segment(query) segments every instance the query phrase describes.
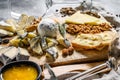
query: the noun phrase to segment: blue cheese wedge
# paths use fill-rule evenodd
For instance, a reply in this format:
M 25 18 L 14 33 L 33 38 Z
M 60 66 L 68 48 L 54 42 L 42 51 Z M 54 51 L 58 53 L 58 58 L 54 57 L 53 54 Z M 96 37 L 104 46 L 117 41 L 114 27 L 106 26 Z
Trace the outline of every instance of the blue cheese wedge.
M 50 62 L 55 61 L 58 57 L 58 51 L 56 47 L 51 47 L 47 49 L 46 50 L 46 60 Z
M 22 48 L 18 47 L 18 55 L 16 56 L 16 60 L 28 60 L 30 56 L 29 52 L 24 48 Z
M 41 48 L 40 42 L 40 38 L 38 37 L 36 37 L 31 40 L 30 41 L 30 48 L 32 49 L 33 53 L 35 53 L 39 55 L 43 55 L 42 46 Z

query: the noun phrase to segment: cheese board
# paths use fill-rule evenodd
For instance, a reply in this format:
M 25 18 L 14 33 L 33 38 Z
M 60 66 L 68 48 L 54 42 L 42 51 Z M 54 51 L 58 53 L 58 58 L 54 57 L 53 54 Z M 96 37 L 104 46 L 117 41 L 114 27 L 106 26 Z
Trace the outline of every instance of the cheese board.
M 19 51 L 14 54 L 17 54 L 13 56 L 12 59 L 14 58 L 17 60 L 28 60 L 33 61 L 39 64 L 39 65 L 43 65 L 46 63 L 48 63 L 53 66 L 57 66 L 70 64 L 79 63 L 96 61 L 103 60 L 107 59 L 108 55 L 108 44 L 104 46 L 101 45 L 102 43 L 100 42 L 100 49 L 98 46 L 99 49 L 94 48 L 90 49 L 80 49 L 83 46 L 89 45 L 89 38 L 87 43 L 83 45 L 84 42 L 81 41 L 85 41 L 85 39 L 83 39 L 79 42 L 81 42 L 80 45 L 83 44 L 79 48 L 80 50 L 73 49 L 77 47 L 75 47 L 72 41 L 78 38 L 76 34 L 74 35 L 72 34 L 71 36 L 70 27 L 69 23 L 78 24 L 90 24 L 100 26 L 99 24 L 104 23 L 104 22 L 110 24 L 100 15 L 95 13 L 85 12 L 87 13 L 82 13 L 81 11 L 80 15 L 75 9 L 71 7 L 65 7 L 67 8 L 62 7 L 64 8 L 58 8 L 58 11 L 60 11 L 61 15 L 65 14 L 69 16 L 66 16 L 68 17 L 62 16 L 61 17 L 63 21 L 61 22 L 67 21 L 65 22 L 69 28 L 64 28 L 64 27 L 58 19 L 59 19 L 58 14 L 55 18 L 56 14 L 51 18 L 50 16 L 46 16 L 42 18 L 36 18 L 33 16 L 29 16 L 24 14 L 18 19 L 20 20 L 9 19 L 5 21 L 1 22 L 0 29 L 3 30 L 12 32 L 12 34 L 11 35 L 7 35 L 8 37 L 2 40 L 7 39 L 9 40 L 8 44 L 4 43 L 2 45 L 6 46 L 6 47 L 11 46 L 17 47 L 17 51 Z M 11 56 L 13 55 L 8 56 L 4 55 L 4 51 L 2 52 L 1 50 L 2 58 L 5 57 L 5 59 L 10 57 L 10 62 L 11 60 Z M 63 10 L 69 11 L 69 10 L 74 12 L 71 13 L 67 13 Z M 55 53 L 57 55 L 52 54 L 49 50 L 53 50 Z M 108 29 L 112 27 L 107 27 L 109 28 L 104 30 L 101 32 L 108 31 L 110 30 Z M 66 29 L 65 30 L 61 31 L 59 29 L 57 33 L 57 28 L 62 29 Z M 50 28 L 48 23 L 52 23 L 50 24 L 54 27 L 52 29 L 51 26 Z M 85 30 L 80 33 L 80 34 L 84 35 L 84 34 L 86 30 Z M 52 48 L 48 49 L 50 48 L 46 48 L 46 44 L 50 47 L 52 46 Z M 73 50 L 70 52 L 66 53 L 65 52 L 66 49 L 67 51 Z M 103 38 L 104 38 L 102 34 L 98 35 Z M 72 48 L 70 50 L 69 49 L 70 46 L 71 44 L 72 46 Z M 96 37 L 93 33 L 92 37 Z M 111 41 L 111 38 L 114 38 L 114 34 L 110 39 Z M 48 59 L 48 57 L 52 59 L 52 61 Z M 5 64 L 4 60 L 1 60 L 4 64 Z M 94 40 L 92 40 L 93 43 L 91 44 L 94 44 Z M 49 13 L 51 9 L 51 7 L 48 12 Z M 76 19 L 76 15 L 78 18 L 80 19 Z M 88 30 L 88 35 L 85 36 L 87 36 L 89 35 L 89 31 Z M 64 34 L 60 33 L 62 32 L 66 34 Z M 68 39 L 68 43 L 67 42 L 66 42 L 63 41 L 67 41 Z M 67 43 L 67 45 L 68 47 L 66 47 L 66 44 Z M 55 25 L 58 24 L 59 22 L 59 25 Z M 50 32 L 49 27 L 51 30 Z M 58 51 L 55 52 L 55 50 L 56 50 Z M 64 57 L 64 52 L 65 54 L 65 56 Z M 82 17 L 82 19 L 79 18 Z M 86 26 L 84 25 L 83 25 L 84 27 Z M 46 29 L 44 28 L 45 26 L 46 28 Z M 52 38 L 54 37 L 56 37 L 56 38 Z M 45 42 L 46 40 L 47 42 L 47 43 Z M 109 44 L 111 42 L 110 40 Z M 68 44 L 70 42 L 70 45 Z M 3 48 L 4 50 L 4 47 L 2 46 Z M 10 50 L 6 51 L 9 52 L 9 51 Z M 92 26 L 95 27 L 97 26 Z M 11 33 L 6 33 L 9 34 Z
M 71 55 L 68 55 L 64 57 L 63 52 L 62 52 L 65 47 L 62 45 L 58 44 L 56 47 L 56 48 L 58 52 L 57 55 L 58 53 L 58 57 L 53 61 L 51 61 L 47 60 L 46 54 L 45 54 L 42 56 L 38 54 L 40 53 L 36 54 L 37 52 L 37 50 L 35 54 L 33 51 L 32 51 L 28 49 L 30 47 L 28 46 L 24 48 L 25 47 L 21 44 L 19 39 L 21 39 L 21 43 L 23 40 L 23 44 L 25 39 L 26 39 L 26 37 L 22 38 L 16 38 L 16 36 L 13 36 L 15 37 L 11 39 L 10 37 L 10 42 L 7 44 L 3 46 L 9 47 L 7 46 L 14 46 L 15 50 L 11 50 L 14 51 L 16 50 L 15 46 L 16 48 L 17 46 L 17 52 L 15 53 L 16 55 L 13 54 L 12 60 L 14 58 L 16 58 L 18 60 L 24 60 L 28 59 L 37 63 L 40 65 L 44 65 L 44 64 L 48 63 L 53 66 L 57 66 L 70 64 L 79 63 L 87 62 L 96 61 L 103 60 L 107 59 L 108 55 L 108 46 L 105 47 L 101 50 L 89 49 L 91 50 L 83 50 L 77 51 L 75 49 Z M 70 41 L 74 40 L 76 37 L 72 35 L 71 35 L 68 33 L 66 33 L 66 38 Z M 36 38 L 41 39 L 37 37 L 36 36 L 34 33 L 30 33 L 30 31 L 27 35 L 27 37 L 36 37 L 32 39 L 38 39 Z M 59 43 L 61 39 L 59 36 L 61 34 L 58 34 L 57 37 L 59 37 L 58 40 Z M 26 34 L 25 32 L 24 34 L 19 37 L 25 36 L 23 35 Z M 12 56 L 12 52 L 10 56 L 6 56 L 8 57 Z M 52 40 L 51 38 L 49 39 L 48 37 L 48 40 Z M 4 54 L 2 51 L 1 54 Z M 27 44 L 27 42 L 24 43 Z M 10 50 L 6 51 L 9 52 L 9 51 Z M 63 41 L 63 38 L 62 39 Z M 32 41 L 31 42 L 32 44 Z M 54 56 L 53 57 L 54 59 Z M 11 58 L 10 59 L 11 61 Z
M 63 75 L 67 73 L 67 72 L 76 71 L 84 71 L 101 64 L 105 62 L 96 62 L 99 61 L 108 60 L 109 47 L 116 37 L 117 33 L 115 29 L 115 28 L 119 26 L 119 22 L 113 18 L 115 18 L 115 17 L 106 13 L 101 15 L 102 14 L 98 14 L 105 11 L 101 10 L 103 9 L 99 10 L 95 7 L 94 6 L 93 11 L 85 8 L 87 7 L 82 5 L 76 4 L 66 4 L 68 5 L 62 4 L 58 4 L 60 5 L 55 5 L 49 8 L 46 12 L 44 16 L 40 17 L 36 17 L 24 14 L 18 17 L 20 18 L 18 19 L 7 19 L 3 21 L 0 21 L 0 62 L 3 62 L 0 66 L 8 64 L 8 63 L 16 60 L 18 61 L 22 61 L 26 60 L 35 62 L 36 63 L 41 66 L 42 66 L 47 63 L 51 65 L 54 72 L 60 79 L 64 77 Z M 44 71 L 42 72 L 44 72 L 46 76 L 47 79 L 48 75 L 49 74 Z M 60 72 L 64 69 L 66 69 L 62 72 Z M 94 13 L 94 9 L 98 11 L 95 11 Z M 92 62 L 93 63 L 88 63 L 88 62 Z M 86 63 L 87 64 L 82 64 L 82 63 Z M 107 71 L 106 69 L 105 72 Z

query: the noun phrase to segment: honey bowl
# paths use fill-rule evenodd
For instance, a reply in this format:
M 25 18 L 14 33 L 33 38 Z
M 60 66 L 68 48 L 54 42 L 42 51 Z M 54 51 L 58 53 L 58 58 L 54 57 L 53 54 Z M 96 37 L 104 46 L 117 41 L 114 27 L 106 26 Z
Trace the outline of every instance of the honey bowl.
M 40 66 L 34 62 L 30 61 L 24 61 L 26 60 L 22 61 L 16 61 L 9 63 L 2 67 L 0 71 L 1 79 L 0 80 L 40 80 L 41 73 L 42 71 Z

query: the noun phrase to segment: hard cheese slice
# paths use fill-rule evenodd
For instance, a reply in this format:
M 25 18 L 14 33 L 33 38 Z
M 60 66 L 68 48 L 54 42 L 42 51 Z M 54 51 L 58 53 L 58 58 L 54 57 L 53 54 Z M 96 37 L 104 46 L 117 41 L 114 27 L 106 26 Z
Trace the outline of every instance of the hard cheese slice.
M 0 29 L 0 37 L 8 36 L 12 36 L 15 35 L 11 32 L 6 30 Z
M 87 14 L 83 14 L 78 11 L 79 12 L 77 12 L 71 16 L 66 18 L 65 21 L 67 23 L 80 24 L 90 24 L 97 25 L 102 23 L 106 23 L 104 22 L 109 23 L 105 20 L 100 18 L 97 18 L 93 16 L 91 16 Z
M 0 21 L 0 29 L 3 29 L 8 31 L 15 32 L 16 30 L 17 29 L 13 26 L 4 22 L 5 21 Z

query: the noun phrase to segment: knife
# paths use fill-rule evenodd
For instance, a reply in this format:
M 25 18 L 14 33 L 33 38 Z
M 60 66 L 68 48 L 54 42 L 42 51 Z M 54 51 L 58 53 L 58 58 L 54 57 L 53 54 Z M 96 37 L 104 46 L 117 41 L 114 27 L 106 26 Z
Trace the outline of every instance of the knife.
M 51 76 L 49 80 L 58 80 L 56 76 L 49 65 L 50 64 L 45 64 L 45 68 L 47 68 L 50 75 Z

